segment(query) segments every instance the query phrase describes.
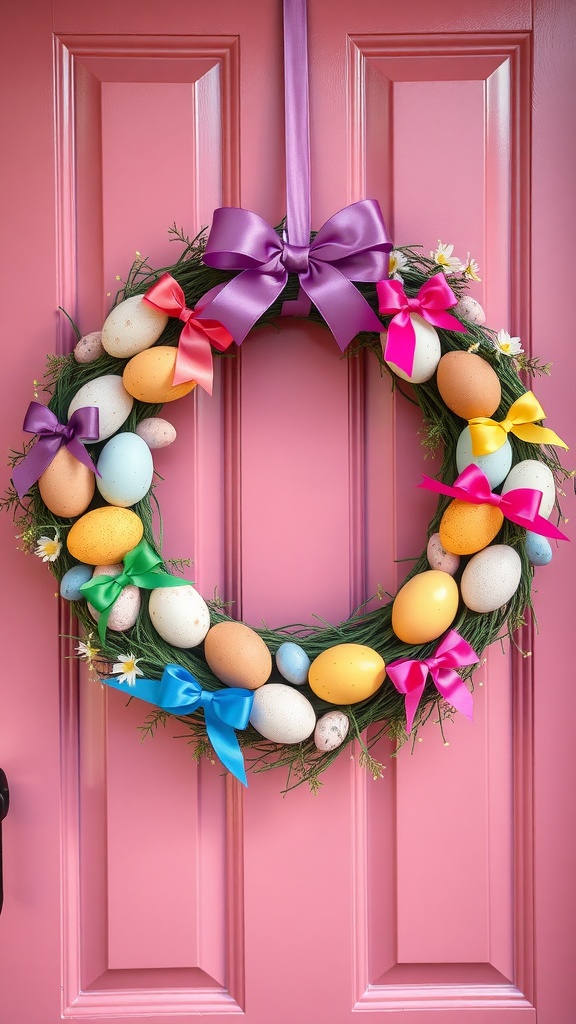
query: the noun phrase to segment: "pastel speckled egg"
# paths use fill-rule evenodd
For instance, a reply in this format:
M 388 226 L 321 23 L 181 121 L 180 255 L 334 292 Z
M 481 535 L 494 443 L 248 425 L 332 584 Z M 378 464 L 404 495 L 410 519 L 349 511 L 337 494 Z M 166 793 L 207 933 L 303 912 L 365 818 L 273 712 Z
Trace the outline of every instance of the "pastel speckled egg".
M 487 503 L 476 504 L 454 499 L 445 510 L 440 521 L 439 533 L 441 543 L 447 550 L 459 555 L 466 555 L 475 553 L 486 547 L 496 536 L 502 525 L 504 517 L 500 509 Z
M 542 493 L 542 498 L 539 509 L 539 514 L 546 518 L 550 516 L 556 500 L 556 488 L 553 474 L 549 467 L 542 462 L 530 459 L 521 461 L 512 467 L 504 482 L 502 489 L 502 495 L 513 489 L 525 488 L 534 489 Z
M 158 449 L 166 447 L 174 442 L 177 435 L 175 427 L 168 421 L 160 417 L 147 417 L 138 424 L 135 429 L 136 434 L 143 439 L 150 449 Z
M 447 407 L 457 415 L 467 420 L 480 416 L 491 417 L 501 403 L 501 386 L 497 374 L 487 361 L 480 356 L 466 351 L 452 351 L 441 357 L 437 371 L 437 385 L 441 396 Z
M 520 582 L 522 569 L 520 555 L 512 548 L 501 544 L 490 546 L 472 557 L 464 570 L 461 580 L 461 592 L 463 601 L 470 610 L 482 613 L 492 612 L 504 605 L 515 594 Z
M 415 345 L 412 372 L 408 374 L 391 361 L 386 360 L 387 364 L 397 376 L 412 383 L 422 383 L 432 378 L 440 361 L 441 351 L 439 337 L 434 327 L 418 314 L 410 314 L 410 318 L 415 334 Z
M 349 731 L 349 719 L 347 715 L 340 711 L 335 710 L 326 713 L 318 719 L 314 732 L 314 742 L 317 749 L 324 752 L 330 751 L 338 748 L 344 741 Z
M 314 730 L 316 722 L 315 712 L 310 702 L 300 691 L 282 683 L 269 683 L 256 689 L 250 718 L 250 722 L 260 735 L 274 743 L 292 744 L 301 742 L 308 738 Z
M 139 353 L 130 360 L 124 369 L 123 380 L 125 388 L 134 398 L 149 404 L 161 404 L 179 399 L 194 389 L 197 382 L 191 381 L 174 386 L 172 383 L 177 355 L 177 348 L 168 346 L 156 346 Z
M 105 351 L 102 342 L 102 332 L 92 332 L 80 338 L 75 347 L 73 352 L 76 362 L 83 364 L 90 364 L 103 355 Z
M 510 442 L 507 438 L 503 445 L 496 451 L 487 455 L 475 456 L 472 450 L 472 441 L 470 429 L 467 425 L 460 434 L 456 448 L 456 461 L 459 474 L 467 467 L 473 464 L 482 470 L 488 479 L 492 490 L 502 484 L 510 470 L 512 463 L 513 452 Z
M 153 345 L 161 335 L 169 319 L 168 315 L 155 309 L 145 301 L 141 294 L 125 299 L 112 309 L 105 321 L 102 330 L 102 345 L 109 354 L 120 359 L 129 358 Z
M 95 492 L 95 474 L 86 465 L 79 460 L 63 445 L 56 453 L 52 461 L 39 478 L 38 483 L 40 494 L 45 505 L 54 515 L 65 518 L 75 518 L 87 509 Z
M 234 621 L 219 622 L 209 630 L 205 638 L 204 651 L 206 660 L 214 675 L 227 685 L 255 689 L 262 686 L 269 677 L 272 669 L 272 657 L 268 648 L 260 636 L 252 629 L 243 623 Z
M 210 613 L 205 601 L 195 588 L 189 585 L 153 589 L 150 595 L 148 609 L 151 621 L 157 633 L 168 643 L 175 647 L 184 649 L 196 647 L 205 637 L 210 627 Z
M 394 599 L 392 610 L 392 628 L 397 637 L 405 643 L 413 645 L 426 643 L 439 637 L 451 624 L 455 617 L 458 607 L 459 595 L 457 583 L 448 573 L 437 570 L 428 570 L 414 576 L 403 585 Z
M 142 538 L 144 530 L 143 524 L 139 517 L 131 510 L 115 506 L 104 506 L 88 512 L 75 522 L 68 533 L 67 546 L 70 553 L 76 560 L 93 565 L 109 565 L 123 560 L 126 554 L 136 546 Z
M 139 614 L 141 601 L 139 588 L 131 583 L 123 588 L 111 607 L 107 623 L 107 628 L 116 632 L 124 632 L 133 627 L 137 620 Z M 124 566 L 120 563 L 110 565 L 96 566 L 93 573 L 93 578 L 100 576 L 108 576 L 117 577 L 122 571 Z M 100 612 L 88 602 L 88 609 L 95 622 L 99 622 Z
M 316 695 L 327 702 L 342 705 L 353 704 L 371 697 L 381 686 L 385 677 L 385 664 L 380 654 L 368 646 L 352 643 L 344 643 L 325 649 L 315 658 L 310 667 L 308 678 L 310 687 Z
M 88 382 L 80 388 L 73 398 L 68 409 L 68 420 L 76 409 L 84 407 L 96 407 L 99 411 L 99 441 L 107 439 L 119 429 L 128 417 L 133 407 L 133 398 L 127 392 L 123 385 L 121 376 L 114 374 L 106 374 Z
M 472 323 L 482 325 L 486 322 L 486 317 L 482 305 L 475 299 L 468 295 L 464 295 L 458 301 L 452 312 L 459 318 L 467 320 Z
M 525 547 L 527 556 L 532 565 L 537 566 L 542 566 L 548 564 L 551 560 L 553 555 L 552 548 L 547 538 L 535 533 L 527 530 Z
M 63 599 L 70 601 L 79 601 L 84 597 L 79 588 L 92 577 L 93 567 L 90 565 L 80 563 L 71 567 L 63 576 L 60 582 L 60 594 Z
M 427 557 L 430 568 L 446 572 L 454 576 L 459 567 L 460 561 L 460 557 L 452 552 L 446 550 L 443 546 L 441 542 L 439 533 L 433 533 L 429 539 L 427 547 Z
M 145 441 L 135 433 L 127 431 L 113 436 L 104 446 L 96 463 L 100 474 L 96 481 L 98 491 L 109 504 L 125 507 L 130 507 L 142 499 L 147 493 L 151 486 L 154 469 L 151 452 Z
M 275 659 L 276 665 L 280 673 L 286 680 L 294 685 L 302 685 L 306 683 L 308 678 L 308 672 L 310 665 L 310 659 L 302 647 L 294 642 L 288 641 L 281 644 L 276 652 Z

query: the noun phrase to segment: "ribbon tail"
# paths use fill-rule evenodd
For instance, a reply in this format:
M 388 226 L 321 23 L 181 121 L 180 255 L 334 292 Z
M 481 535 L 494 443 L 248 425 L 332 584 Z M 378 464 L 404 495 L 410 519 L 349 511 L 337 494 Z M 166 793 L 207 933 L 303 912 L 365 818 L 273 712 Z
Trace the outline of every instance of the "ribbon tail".
M 233 727 L 222 721 L 214 710 L 212 704 L 206 704 L 204 707 L 206 730 L 209 739 L 216 754 L 222 763 L 243 785 L 247 786 L 247 781 L 243 757 L 237 737 Z
M 377 315 L 363 296 L 348 277 L 334 266 L 324 262 L 311 260 L 308 273 L 301 277 L 301 285 L 322 316 L 332 333 L 340 349 L 344 351 L 351 341 L 362 331 L 382 332 L 383 326 Z
M 412 374 L 413 368 L 416 339 L 414 327 L 410 317 L 407 317 L 404 326 L 394 318 L 389 324 L 384 352 L 384 357 L 387 362 L 395 365 L 409 376 Z
M 107 624 L 114 601 L 109 606 L 101 611 L 100 614 L 97 625 L 99 638 L 104 645 L 105 643 Z
M 286 284 L 288 273 L 282 269 L 274 273 L 267 273 L 254 269 L 249 269 L 243 271 L 225 285 L 219 294 L 207 304 L 197 318 L 200 321 L 211 319 L 219 321 L 229 332 L 237 344 L 241 344 L 250 330 L 262 315 L 275 301 Z
M 436 687 L 439 692 L 449 704 L 471 719 L 473 715 L 473 702 L 472 695 L 461 676 L 454 669 L 440 668 L 437 671 L 432 673 Z
M 70 453 L 79 461 L 98 476 L 101 475 L 91 458 L 83 443 L 77 438 L 72 438 L 66 445 Z
M 414 719 L 425 685 L 425 680 L 420 685 L 406 693 L 405 699 L 406 721 L 406 731 L 408 735 L 411 733 Z
M 423 303 L 420 310 L 420 315 L 431 324 L 436 327 L 455 332 L 466 333 L 467 329 L 456 317 L 444 310 L 436 311 L 432 309 L 427 309 Z
M 197 385 L 203 388 L 211 397 L 213 385 L 213 359 L 209 340 L 204 332 L 187 323 L 180 336 L 172 384 L 176 385 L 191 381 L 195 381 Z
M 19 498 L 23 497 L 38 480 L 51 463 L 62 444 L 62 439 L 58 437 L 40 437 L 35 443 L 31 449 L 22 460 L 13 467 L 12 474 L 12 479 Z
M 552 445 L 568 450 L 568 446 L 559 437 L 553 430 L 533 424 L 521 424 L 512 426 L 512 431 L 516 436 L 525 441 L 531 443 Z

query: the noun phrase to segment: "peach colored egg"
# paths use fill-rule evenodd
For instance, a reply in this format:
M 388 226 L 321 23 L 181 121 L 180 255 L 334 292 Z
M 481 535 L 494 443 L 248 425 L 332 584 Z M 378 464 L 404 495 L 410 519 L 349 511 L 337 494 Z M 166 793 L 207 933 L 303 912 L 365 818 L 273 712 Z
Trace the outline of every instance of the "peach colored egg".
M 204 645 L 205 658 L 214 675 L 227 685 L 255 689 L 263 685 L 269 677 L 272 669 L 272 657 L 268 648 L 260 636 L 248 626 L 240 622 L 229 621 L 217 623 L 206 634 Z
M 477 552 L 486 547 L 495 538 L 501 527 L 504 519 L 503 513 L 496 507 L 486 503 L 482 504 L 475 504 L 454 499 L 445 510 L 441 519 L 439 530 L 440 540 L 445 549 L 458 555 L 468 555 Z
M 345 705 L 356 703 L 372 696 L 381 686 L 385 677 L 385 664 L 380 654 L 368 646 L 354 643 L 344 643 L 325 649 L 313 661 L 309 669 L 308 678 L 310 687 L 317 696 L 330 703 Z
M 72 454 L 64 445 L 57 452 L 53 460 L 38 480 L 40 494 L 45 505 L 54 515 L 66 518 L 74 518 L 82 514 L 90 504 L 95 491 L 95 474 Z
M 437 370 L 437 384 L 441 397 L 448 408 L 463 419 L 469 419 L 480 416 L 491 417 L 501 403 L 501 386 L 497 374 L 487 361 L 480 356 L 467 351 L 453 351 L 445 354 L 440 360 Z
M 430 568 L 440 570 L 448 573 L 453 577 L 457 571 L 460 563 L 459 556 L 445 549 L 441 542 L 439 533 L 434 533 L 429 539 L 427 547 L 427 556 Z
M 139 614 L 141 601 L 139 588 L 131 583 L 123 588 L 111 607 L 107 623 L 107 628 L 116 632 L 124 632 L 133 627 L 137 620 Z M 109 565 L 95 566 L 92 578 L 100 576 L 108 576 L 117 577 L 123 570 L 122 562 Z M 98 623 L 101 613 L 88 602 L 88 609 L 94 620 Z
M 68 533 L 67 546 L 71 555 L 79 561 L 93 565 L 107 565 L 122 561 L 127 553 L 133 549 L 142 538 L 144 530 L 143 524 L 138 515 L 129 509 L 117 506 L 104 506 L 86 513 L 75 522 Z
M 151 404 L 161 404 L 179 399 L 194 389 L 197 382 L 191 381 L 174 386 L 172 384 L 177 355 L 177 348 L 168 346 L 155 346 L 132 357 L 124 369 L 123 381 L 126 391 L 137 400 Z
M 448 573 L 437 570 L 428 570 L 414 576 L 402 586 L 393 602 L 392 613 L 392 627 L 397 637 L 407 644 L 416 645 L 426 643 L 439 637 L 451 624 L 455 617 L 458 608 L 459 594 L 457 584 Z

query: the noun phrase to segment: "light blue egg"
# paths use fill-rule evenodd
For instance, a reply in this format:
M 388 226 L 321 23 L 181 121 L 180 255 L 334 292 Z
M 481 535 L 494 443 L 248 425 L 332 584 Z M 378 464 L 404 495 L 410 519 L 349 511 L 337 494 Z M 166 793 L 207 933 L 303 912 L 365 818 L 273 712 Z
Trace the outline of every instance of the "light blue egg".
M 112 437 L 104 446 L 97 463 L 100 476 L 96 476 L 96 484 L 100 493 L 109 504 L 127 508 L 144 498 L 150 487 L 154 470 L 152 455 L 146 442 L 136 434 L 131 432 L 123 432 Z
M 526 536 L 526 553 L 532 565 L 537 566 L 547 565 L 552 560 L 552 548 L 547 538 L 531 531 L 527 531 Z
M 278 649 L 275 656 L 276 664 L 278 670 L 287 681 L 295 685 L 302 685 L 307 682 L 310 659 L 304 650 L 297 644 L 293 642 L 284 642 Z
M 93 566 L 81 563 L 73 566 L 65 573 L 60 582 L 60 594 L 63 599 L 70 601 L 78 601 L 84 597 L 79 588 L 92 577 L 93 570 Z
M 459 474 L 469 465 L 474 464 L 483 471 L 488 479 L 492 490 L 504 481 L 510 470 L 512 462 L 512 448 L 508 439 L 506 439 L 504 445 L 491 454 L 480 456 L 474 456 L 472 449 L 472 441 L 469 427 L 465 427 L 457 441 L 456 454 L 456 461 Z

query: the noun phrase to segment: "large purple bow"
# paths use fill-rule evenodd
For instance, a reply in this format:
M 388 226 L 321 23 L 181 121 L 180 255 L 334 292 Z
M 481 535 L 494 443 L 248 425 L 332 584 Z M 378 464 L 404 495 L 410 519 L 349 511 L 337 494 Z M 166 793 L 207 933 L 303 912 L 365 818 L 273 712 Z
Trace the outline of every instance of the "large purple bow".
M 388 330 L 384 355 L 386 361 L 394 364 L 410 376 L 413 370 L 416 337 L 411 315 L 418 314 L 432 325 L 453 331 L 466 333 L 466 329 L 457 318 L 446 310 L 457 303 L 457 297 L 447 283 L 443 273 L 439 273 L 424 283 L 415 298 L 410 298 L 406 295 L 400 282 L 396 280 L 383 280 L 378 282 L 377 287 L 380 314 L 393 314 Z
M 99 473 L 82 443 L 82 439 L 86 441 L 97 441 L 99 433 L 99 411 L 97 407 L 85 407 L 75 410 L 66 425 L 60 423 L 54 413 L 42 404 L 32 401 L 29 406 L 24 419 L 23 430 L 38 435 L 37 441 L 22 461 L 14 467 L 12 477 L 18 496 L 22 498 L 48 467 L 62 445 L 65 445 L 73 456 L 98 475 Z
M 403 658 L 386 665 L 386 671 L 394 686 L 400 693 L 405 694 L 406 726 L 407 734 L 411 732 L 416 711 L 424 690 L 428 673 L 432 676 L 436 688 L 448 703 L 471 719 L 473 707 L 472 696 L 462 678 L 455 669 L 477 663 L 479 659 L 472 647 L 454 630 L 450 630 L 437 648 L 433 656 L 422 660 Z
M 240 270 L 240 274 L 225 285 L 218 295 L 204 308 L 198 318 L 221 321 L 239 345 L 254 324 L 273 303 L 286 285 L 289 272 L 298 274 L 301 288 L 315 305 L 343 350 L 360 331 L 381 332 L 382 323 L 352 281 L 376 282 L 387 274 L 388 254 L 392 248 L 378 203 L 373 200 L 362 200 L 341 210 L 325 222 L 309 246 L 286 243 L 265 220 L 255 213 L 236 207 L 216 209 L 203 260 L 207 265 L 222 270 Z

